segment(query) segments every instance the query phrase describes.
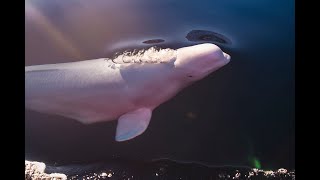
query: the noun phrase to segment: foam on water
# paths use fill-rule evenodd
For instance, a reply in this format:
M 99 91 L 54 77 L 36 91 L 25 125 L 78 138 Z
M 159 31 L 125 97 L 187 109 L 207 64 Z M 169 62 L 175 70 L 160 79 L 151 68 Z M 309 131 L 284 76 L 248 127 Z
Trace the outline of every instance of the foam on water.
M 154 47 L 150 47 L 152 48 L 147 49 L 128 51 L 124 51 L 126 52 L 116 54 L 115 57 L 110 59 L 108 58 L 105 60 L 110 60 L 117 64 L 132 63 L 163 63 L 170 62 L 176 59 L 177 55 L 176 50 L 174 50 L 169 48 L 163 49 Z

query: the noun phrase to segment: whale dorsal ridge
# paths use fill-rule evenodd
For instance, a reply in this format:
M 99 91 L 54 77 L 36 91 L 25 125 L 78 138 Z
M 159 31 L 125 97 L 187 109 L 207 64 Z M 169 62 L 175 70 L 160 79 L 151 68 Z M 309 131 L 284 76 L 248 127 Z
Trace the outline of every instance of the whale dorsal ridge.
M 143 133 L 147 128 L 149 124 L 151 118 L 152 112 L 152 110 L 148 108 L 141 108 L 127 113 L 121 116 L 118 120 L 118 121 L 115 140 L 118 141 L 125 141 L 133 138 Z

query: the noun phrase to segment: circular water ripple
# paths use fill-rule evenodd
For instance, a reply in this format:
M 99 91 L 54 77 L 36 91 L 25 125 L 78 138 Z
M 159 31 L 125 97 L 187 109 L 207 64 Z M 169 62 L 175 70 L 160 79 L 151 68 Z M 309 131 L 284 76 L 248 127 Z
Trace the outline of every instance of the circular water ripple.
M 231 40 L 226 37 L 225 36 L 215 32 L 204 30 L 193 30 L 189 32 L 186 37 L 189 41 L 198 42 L 215 42 L 225 44 L 231 44 Z
M 142 43 L 147 44 L 156 44 L 164 42 L 166 40 L 160 39 L 150 39 L 152 40 L 147 40 L 142 42 Z

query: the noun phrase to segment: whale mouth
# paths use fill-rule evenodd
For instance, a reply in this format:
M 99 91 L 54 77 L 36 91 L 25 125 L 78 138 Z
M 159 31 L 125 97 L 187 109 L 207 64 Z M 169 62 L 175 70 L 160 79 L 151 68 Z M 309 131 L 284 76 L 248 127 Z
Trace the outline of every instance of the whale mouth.
M 223 53 L 224 57 L 229 61 L 231 60 L 231 56 L 228 54 L 224 52 Z
M 228 54 L 224 52 L 223 53 L 225 59 L 224 60 L 224 65 L 228 64 L 230 62 L 231 58 L 232 57 Z
M 114 63 L 119 64 L 133 64 L 154 63 L 166 63 L 171 62 L 175 60 L 177 56 L 176 50 L 168 48 L 164 49 L 159 48 L 155 47 L 151 47 L 148 49 L 143 49 L 139 50 L 135 49 L 131 51 L 125 51 L 121 53 L 116 53 L 113 58 L 106 58 L 106 60 L 110 60 Z

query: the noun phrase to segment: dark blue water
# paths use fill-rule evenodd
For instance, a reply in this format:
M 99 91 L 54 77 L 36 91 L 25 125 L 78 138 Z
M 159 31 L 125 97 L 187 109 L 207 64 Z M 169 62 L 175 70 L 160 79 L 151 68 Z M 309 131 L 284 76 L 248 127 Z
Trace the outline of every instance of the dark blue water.
M 45 0 L 41 1 L 29 0 L 26 4 L 26 19 L 25 24 L 26 44 L 25 65 L 31 65 L 77 61 L 112 56 L 115 52 L 130 48 L 145 48 L 154 45 L 142 42 L 154 39 L 162 39 L 156 46 L 176 48 L 205 42 L 205 40 L 191 41 L 186 38 L 187 34 L 193 30 L 202 30 L 217 33 L 228 39 L 228 43 L 206 40 L 218 45 L 233 58 L 230 64 L 184 90 L 168 102 L 164 103 L 153 112 L 153 116 L 147 131 L 142 135 L 130 141 L 119 143 L 114 141 L 116 121 L 91 125 L 84 125 L 65 118 L 26 111 L 26 123 L 25 149 L 26 159 L 61 164 L 69 164 L 80 162 L 108 161 L 115 158 L 137 160 L 149 160 L 159 158 L 197 162 L 213 165 L 247 166 L 268 169 L 284 168 L 295 169 L 295 62 L 294 1 L 285 0 L 281 1 L 271 0 L 231 0 L 227 1 L 209 0 L 198 1 L 194 0 L 183 1 L 171 0 L 153 1 L 145 0 L 131 1 L 119 0 L 115 1 L 81 0 Z

